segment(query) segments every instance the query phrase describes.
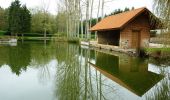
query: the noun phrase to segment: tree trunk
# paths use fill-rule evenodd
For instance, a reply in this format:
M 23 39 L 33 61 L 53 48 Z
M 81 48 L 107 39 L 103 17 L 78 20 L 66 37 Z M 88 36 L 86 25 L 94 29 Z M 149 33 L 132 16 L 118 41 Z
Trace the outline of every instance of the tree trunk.
M 66 25 L 67 33 L 67 39 L 69 36 L 69 19 L 68 6 L 68 1 L 66 0 L 65 1 L 66 5 L 65 3 L 66 7 L 66 16 L 67 20 L 66 18 L 66 23 L 67 27 Z
M 86 4 L 87 2 L 86 9 L 86 38 L 88 41 L 89 37 L 89 0 L 87 0 Z
M 105 2 L 106 1 L 102 0 L 102 20 L 104 17 L 104 6 Z
M 97 18 L 96 23 L 98 23 L 99 19 L 100 6 L 100 4 L 101 0 L 99 0 L 98 9 L 97 14 Z M 95 40 L 97 37 L 97 30 L 95 33 Z
M 83 38 L 83 30 L 84 32 L 83 25 L 83 20 L 82 11 L 81 13 L 81 38 Z
M 93 10 L 93 6 L 94 0 L 91 0 L 91 6 L 90 19 L 90 29 L 92 26 L 92 22 Z M 91 31 L 89 34 L 90 40 L 91 38 Z

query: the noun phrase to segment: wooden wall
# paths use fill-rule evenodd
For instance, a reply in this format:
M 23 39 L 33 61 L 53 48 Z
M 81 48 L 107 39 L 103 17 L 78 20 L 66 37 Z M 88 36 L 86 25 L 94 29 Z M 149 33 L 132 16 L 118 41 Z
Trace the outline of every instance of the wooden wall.
M 149 46 L 150 30 L 149 19 L 147 16 L 148 15 L 142 14 L 139 16 L 131 22 L 129 24 L 125 25 L 125 27 L 121 30 L 120 35 L 120 47 L 123 48 L 127 48 L 127 49 L 135 47 L 132 45 L 134 44 L 132 40 L 132 38 L 135 38 L 131 36 L 133 36 L 133 32 L 134 30 L 136 31 L 140 31 L 140 47 L 147 47 Z
M 143 13 L 144 14 L 142 14 L 131 21 L 131 22 L 126 24 L 123 28 L 124 29 L 118 30 L 101 31 L 98 32 L 98 43 L 101 44 L 111 45 L 120 46 L 121 48 L 130 49 L 136 49 L 134 45 L 136 45 L 137 44 L 132 41 L 132 40 L 139 41 L 139 43 L 140 46 L 137 47 L 144 47 L 144 48 L 149 46 L 150 32 L 150 27 L 148 15 L 147 15 Z M 139 34 L 139 39 L 135 36 L 138 36 L 138 35 L 135 35 L 136 31 L 137 31 L 141 34 Z

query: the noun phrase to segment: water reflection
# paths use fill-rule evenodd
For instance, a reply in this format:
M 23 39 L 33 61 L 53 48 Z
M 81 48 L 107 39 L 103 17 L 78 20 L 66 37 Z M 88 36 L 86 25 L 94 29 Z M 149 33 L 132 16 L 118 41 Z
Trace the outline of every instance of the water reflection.
M 96 64 L 92 64 L 93 66 L 103 74 L 109 78 L 116 82 L 120 85 L 124 87 L 134 93 L 138 95 L 138 96 L 142 96 L 143 95 L 158 82 L 163 78 L 163 75 L 161 75 L 148 71 L 148 61 L 143 59 L 136 58 L 125 56 L 117 56 L 109 55 L 98 52 L 97 55 L 97 59 Z
M 80 82 L 79 78 L 80 72 L 80 64 L 78 59 L 79 59 L 78 55 L 79 47 L 75 45 L 62 44 L 58 44 L 57 47 L 61 49 L 57 51 L 56 52 L 58 64 L 57 70 L 56 75 L 57 73 L 56 80 L 56 97 L 60 100 L 69 100 L 67 99 L 73 100 L 77 100 L 79 98 L 80 90 Z
M 168 70 L 168 68 L 170 69 L 170 67 L 164 65 L 164 62 L 162 65 L 164 66 L 160 67 L 162 66 L 157 66 L 158 68 L 158 72 L 166 77 L 158 83 L 160 84 L 155 85 L 151 90 L 151 92 L 147 93 L 146 96 L 146 100 L 169 100 L 170 98 L 170 70 Z M 154 64 L 156 65 L 159 63 Z
M 22 70 L 26 71 L 28 65 L 29 65 L 31 58 L 30 51 L 30 47 L 29 43 L 28 45 L 20 45 L 20 43 L 18 47 L 12 46 L 14 47 L 9 46 L 5 46 L 1 47 L 0 54 L 1 61 L 0 64 L 1 65 L 5 64 L 9 65 L 13 73 L 16 73 L 14 74 L 19 75 L 22 71 Z
M 168 76 L 169 74 L 158 73 L 157 74 L 148 70 L 149 60 L 145 59 L 140 59 L 119 54 L 115 53 L 115 55 L 110 55 L 100 52 L 92 50 L 82 48 L 75 44 L 59 43 L 50 43 L 46 45 L 34 43 L 33 42 L 21 44 L 20 42 L 16 47 L 4 46 L 0 46 L 0 69 L 5 65 L 9 66 L 12 72 L 21 77 L 21 75 L 26 78 L 28 78 L 21 73 L 27 73 L 30 69 L 33 71 L 37 71 L 37 77 L 39 86 L 35 87 L 34 89 L 29 87 L 28 88 L 33 90 L 38 89 L 42 91 L 43 90 L 39 88 L 44 88 L 49 85 L 50 82 L 50 86 L 48 88 L 48 92 L 44 90 L 44 96 L 48 97 L 49 91 L 53 93 L 52 94 L 49 100 L 86 100 L 90 99 L 95 100 L 101 100 L 106 99 L 110 100 L 115 99 L 128 99 L 126 98 L 135 99 L 154 99 L 164 91 L 166 96 L 169 91 L 169 86 L 167 90 L 167 82 L 164 82 L 164 80 L 169 82 L 169 78 L 163 76 Z M 25 86 L 32 84 L 32 80 L 26 79 L 28 83 L 25 83 Z M 119 90 L 124 88 L 123 92 Z M 44 87 L 41 86 L 42 83 Z M 13 100 L 18 100 L 17 98 Z M 123 93 L 128 94 L 124 95 Z M 37 94 L 36 92 L 33 94 Z M 30 100 L 34 100 L 33 98 Z M 0 98 L 1 100 L 1 93 Z
M 56 79 L 56 98 L 58 98 L 58 100 L 84 100 L 91 99 L 98 100 L 111 98 L 107 90 L 109 89 L 112 91 L 114 91 L 114 87 L 105 83 L 104 78 L 102 78 L 102 76 L 97 70 L 93 69 L 92 68 L 88 62 L 91 60 L 94 60 L 95 53 L 96 52 L 83 49 L 79 49 L 81 48 L 76 45 L 60 44 L 57 45 L 60 49 L 62 49 L 56 52 L 58 64 L 57 66 Z

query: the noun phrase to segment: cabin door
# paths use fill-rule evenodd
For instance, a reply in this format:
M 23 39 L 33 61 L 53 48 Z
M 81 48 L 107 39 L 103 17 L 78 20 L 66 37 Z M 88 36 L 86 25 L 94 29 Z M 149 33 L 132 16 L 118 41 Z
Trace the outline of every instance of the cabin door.
M 140 35 L 141 37 L 140 32 L 139 30 L 133 30 L 132 33 L 132 48 L 135 49 L 139 49 L 140 47 L 141 38 Z

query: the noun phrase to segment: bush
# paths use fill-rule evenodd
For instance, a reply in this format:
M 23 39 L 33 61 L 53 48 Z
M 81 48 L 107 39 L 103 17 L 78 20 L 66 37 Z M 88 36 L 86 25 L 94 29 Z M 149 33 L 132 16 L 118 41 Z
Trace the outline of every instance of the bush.
M 0 33 L 1 37 L 3 35 L 5 35 L 6 31 L 1 31 L 0 29 Z
M 77 43 L 78 44 L 79 43 L 79 39 L 75 38 L 76 39 L 68 39 L 68 42 L 71 43 Z
M 150 37 L 156 37 L 157 31 L 153 30 L 155 31 L 150 31 Z

